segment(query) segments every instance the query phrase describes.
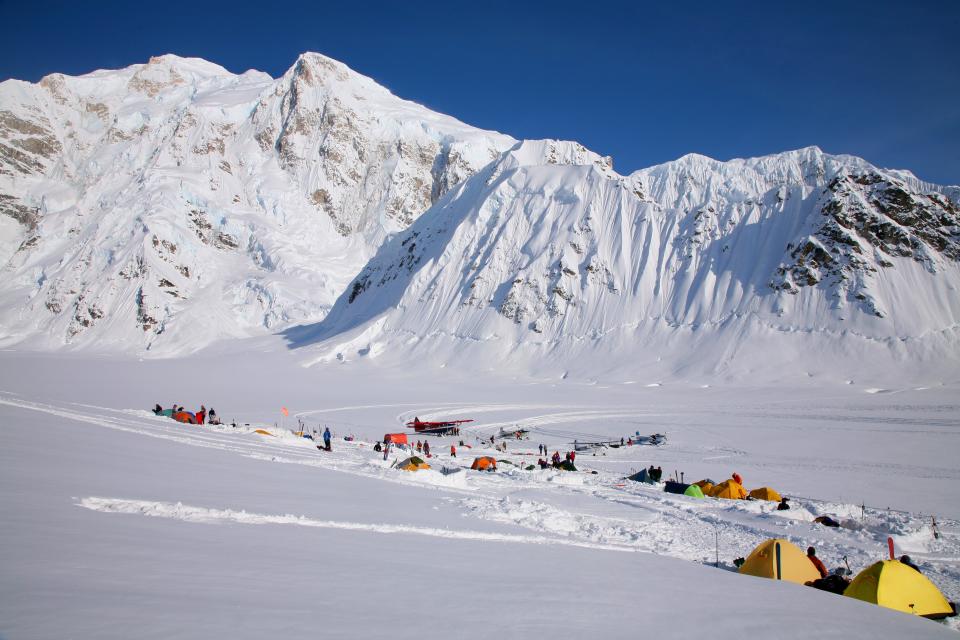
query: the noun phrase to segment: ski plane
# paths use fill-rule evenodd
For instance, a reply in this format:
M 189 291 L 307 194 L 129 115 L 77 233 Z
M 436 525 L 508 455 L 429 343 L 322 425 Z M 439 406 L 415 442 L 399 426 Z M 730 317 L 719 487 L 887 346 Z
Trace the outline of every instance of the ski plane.
M 622 446 L 621 441 L 613 440 L 608 441 L 600 441 L 584 442 L 574 441 L 574 451 L 590 451 L 605 448 L 619 448 Z M 641 436 L 638 431 L 635 436 L 631 437 L 629 443 L 633 445 L 642 445 L 659 446 L 665 443 L 667 439 L 666 435 L 657 433 L 647 436 Z
M 435 435 L 439 436 L 446 435 L 459 435 L 459 425 L 475 421 L 471 419 L 445 421 L 420 421 L 417 416 L 413 421 L 406 423 L 406 427 L 413 428 L 416 433 L 421 433 L 425 435 Z
M 502 439 L 523 439 L 529 434 L 529 430 L 520 428 L 510 429 L 509 430 L 502 427 L 496 435 L 497 438 Z

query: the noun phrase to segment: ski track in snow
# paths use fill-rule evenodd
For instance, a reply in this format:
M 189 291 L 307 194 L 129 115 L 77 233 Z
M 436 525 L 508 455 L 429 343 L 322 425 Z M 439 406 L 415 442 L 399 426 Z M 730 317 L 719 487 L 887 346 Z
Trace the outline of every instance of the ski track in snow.
M 496 475 L 466 470 L 449 476 L 433 470 L 413 474 L 390 468 L 397 458 L 385 462 L 367 443 L 338 441 L 334 452 L 318 452 L 313 442 L 273 428 L 276 437 L 253 434 L 256 425 L 241 428 L 186 425 L 139 410 L 122 410 L 85 405 L 57 406 L 25 400 L 3 393 L 0 405 L 47 413 L 73 421 L 193 446 L 216 449 L 264 461 L 303 465 L 446 492 L 450 500 L 472 517 L 519 526 L 536 534 L 526 535 L 457 531 L 416 526 L 326 521 L 291 515 L 269 515 L 136 500 L 87 497 L 78 505 L 98 512 L 135 513 L 194 522 L 229 522 L 243 524 L 280 524 L 431 536 L 470 540 L 532 544 L 559 544 L 598 549 L 648 552 L 714 565 L 719 544 L 720 565 L 731 570 L 731 558 L 747 555 L 754 546 L 769 537 L 784 537 L 800 545 L 814 545 L 831 566 L 840 566 L 845 558 L 854 571 L 875 561 L 889 534 L 899 549 L 911 554 L 950 600 L 960 600 L 960 522 L 948 519 L 938 522 L 942 535 L 935 541 L 927 519 L 916 514 L 868 508 L 861 514 L 861 506 L 794 497 L 792 511 L 778 512 L 774 503 L 754 501 L 696 500 L 663 492 L 662 488 L 623 481 L 623 474 L 603 471 L 604 463 L 629 461 L 584 459 L 581 465 L 597 474 L 566 473 L 551 470 L 526 472 L 504 464 Z M 563 406 L 564 411 L 472 426 L 467 432 L 475 435 L 510 424 L 537 430 L 547 426 L 601 416 L 623 418 L 646 416 L 642 411 L 576 411 Z M 451 405 L 443 410 L 455 416 L 477 411 L 539 411 L 537 405 Z M 824 528 L 811 522 L 816 516 L 826 514 L 855 521 L 860 530 Z M 517 459 L 517 450 L 503 453 L 478 447 L 468 453 Z M 435 466 L 464 466 L 469 458 L 449 459 L 444 456 L 431 460 Z M 300 414 L 366 409 L 371 407 L 346 407 L 304 412 Z M 542 433 L 569 435 L 567 431 L 543 429 Z M 738 452 L 712 449 L 720 454 L 737 456 Z
M 97 497 L 88 497 L 80 500 L 77 505 L 96 512 L 134 514 L 172 519 L 194 523 L 214 524 L 231 523 L 253 525 L 291 525 L 316 528 L 359 531 L 383 534 L 409 534 L 449 539 L 526 544 L 546 544 L 571 546 L 614 551 L 634 551 L 628 547 L 537 535 L 522 535 L 463 530 L 454 530 L 410 525 L 378 524 L 323 520 L 287 514 L 281 515 L 258 514 L 227 509 L 225 510 L 162 502 Z

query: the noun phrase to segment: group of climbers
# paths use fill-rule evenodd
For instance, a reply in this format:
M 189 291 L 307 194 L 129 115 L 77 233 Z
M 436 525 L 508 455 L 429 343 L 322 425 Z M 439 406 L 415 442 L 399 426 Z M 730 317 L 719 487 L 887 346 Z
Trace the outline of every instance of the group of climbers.
M 418 453 L 423 453 L 428 459 L 431 455 L 429 442 L 425 439 L 421 442 L 419 439 L 416 444 L 416 449 Z
M 154 415 L 170 417 L 180 422 L 200 425 L 204 424 L 219 425 L 220 421 L 216 413 L 215 409 L 211 408 L 209 412 L 203 404 L 197 412 L 190 412 L 185 410 L 183 406 L 175 404 L 169 409 L 164 409 L 160 404 L 156 404 L 153 410 Z

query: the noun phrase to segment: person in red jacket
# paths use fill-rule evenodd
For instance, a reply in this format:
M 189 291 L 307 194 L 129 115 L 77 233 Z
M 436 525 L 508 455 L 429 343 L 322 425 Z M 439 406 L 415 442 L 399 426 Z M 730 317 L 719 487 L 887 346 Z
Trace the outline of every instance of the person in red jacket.
M 737 473 L 735 471 L 732 475 L 732 479 L 737 482 L 737 483 L 742 485 L 743 483 L 742 477 Z
M 206 415 L 206 410 L 204 405 L 201 405 L 201 409 L 196 414 L 197 424 L 202 425 L 204 424 Z
M 455 458 L 456 456 L 456 449 L 455 445 L 451 445 L 450 450 L 450 455 Z
M 828 574 L 827 570 L 822 562 L 816 555 L 816 551 L 814 547 L 808 547 L 807 552 L 807 557 L 818 571 L 821 578 L 826 578 Z

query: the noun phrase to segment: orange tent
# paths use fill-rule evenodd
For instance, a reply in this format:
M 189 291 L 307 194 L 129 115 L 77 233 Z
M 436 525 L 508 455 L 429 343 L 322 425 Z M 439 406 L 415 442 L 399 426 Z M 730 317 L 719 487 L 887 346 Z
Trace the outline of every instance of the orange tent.
M 493 457 L 485 456 L 475 458 L 471 466 L 471 469 L 476 470 L 497 470 L 497 461 Z
M 181 411 L 183 412 L 176 412 L 172 414 L 173 419 L 179 422 L 193 424 L 197 424 L 197 421 L 195 415 L 189 412 Z
M 408 444 L 407 433 L 389 433 L 384 435 L 384 442 L 388 443 L 397 444 Z

